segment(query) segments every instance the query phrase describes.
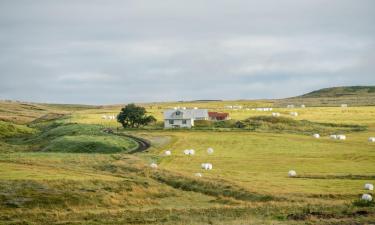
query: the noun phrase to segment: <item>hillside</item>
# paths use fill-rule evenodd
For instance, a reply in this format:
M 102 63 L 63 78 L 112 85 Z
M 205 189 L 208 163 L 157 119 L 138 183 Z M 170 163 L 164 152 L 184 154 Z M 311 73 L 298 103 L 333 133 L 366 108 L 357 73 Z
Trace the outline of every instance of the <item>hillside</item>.
M 321 89 L 304 94 L 300 96 L 293 97 L 284 99 L 276 100 L 275 106 L 281 107 L 285 107 L 286 105 L 293 104 L 295 105 L 304 104 L 308 106 L 339 106 L 342 104 L 347 104 L 350 106 L 371 106 L 375 105 L 375 86 L 348 86 L 344 87 L 337 87 L 327 88 Z
M 343 96 L 350 97 L 354 96 L 357 97 L 366 97 L 374 95 L 375 97 L 375 86 L 349 86 L 345 87 L 336 87 L 320 89 L 303 95 L 299 97 L 306 98 L 313 98 L 332 97 L 345 97 Z

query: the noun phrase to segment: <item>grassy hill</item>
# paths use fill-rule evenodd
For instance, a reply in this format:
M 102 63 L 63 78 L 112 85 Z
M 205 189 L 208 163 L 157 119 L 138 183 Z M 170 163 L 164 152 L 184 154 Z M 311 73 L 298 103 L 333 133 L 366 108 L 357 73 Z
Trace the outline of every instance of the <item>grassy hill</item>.
M 275 106 L 284 107 L 290 104 L 299 105 L 304 104 L 308 106 L 339 106 L 342 104 L 347 104 L 350 106 L 370 106 L 375 105 L 375 86 L 348 86 L 346 87 L 338 87 L 326 88 L 314 91 L 300 96 L 289 98 L 277 100 L 276 99 Z

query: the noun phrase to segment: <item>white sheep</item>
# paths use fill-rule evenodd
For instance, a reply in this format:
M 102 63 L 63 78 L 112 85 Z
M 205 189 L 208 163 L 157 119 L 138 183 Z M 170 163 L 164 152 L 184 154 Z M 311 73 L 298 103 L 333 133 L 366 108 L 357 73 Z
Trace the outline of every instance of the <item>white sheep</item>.
M 374 189 L 374 188 L 373 184 L 367 183 L 364 185 L 364 189 L 367 190 L 369 190 L 373 191 Z
M 302 103 L 301 108 L 305 108 L 305 105 L 303 104 Z
M 291 169 L 288 173 L 288 176 L 291 177 L 296 177 L 297 175 L 296 171 L 292 170 Z
M 375 137 L 371 137 L 367 140 L 370 142 L 375 142 Z
M 320 138 L 320 135 L 316 133 L 317 134 L 313 134 L 313 137 L 316 138 Z
M 168 151 L 164 151 L 166 152 L 164 153 L 166 156 L 170 156 L 171 155 L 171 151 L 170 150 L 166 150 Z
M 151 168 L 156 169 L 158 168 L 158 165 L 155 163 L 151 163 L 150 166 Z
M 273 112 L 272 115 L 274 117 L 279 117 L 280 115 L 281 114 L 277 112 Z
M 207 149 L 207 153 L 209 154 L 213 154 L 214 150 L 214 149 L 210 147 L 210 148 Z
M 369 194 L 363 194 L 361 198 L 362 200 L 367 201 L 372 201 L 372 196 Z

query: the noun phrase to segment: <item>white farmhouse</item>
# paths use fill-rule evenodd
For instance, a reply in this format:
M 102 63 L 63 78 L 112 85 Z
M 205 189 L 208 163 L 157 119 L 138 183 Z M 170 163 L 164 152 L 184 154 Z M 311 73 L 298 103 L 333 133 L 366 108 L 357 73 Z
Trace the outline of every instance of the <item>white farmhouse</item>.
M 209 118 L 207 109 L 180 109 L 174 110 L 168 110 L 164 111 L 164 127 L 167 128 L 190 128 L 194 125 L 194 121 L 197 120 L 208 120 Z

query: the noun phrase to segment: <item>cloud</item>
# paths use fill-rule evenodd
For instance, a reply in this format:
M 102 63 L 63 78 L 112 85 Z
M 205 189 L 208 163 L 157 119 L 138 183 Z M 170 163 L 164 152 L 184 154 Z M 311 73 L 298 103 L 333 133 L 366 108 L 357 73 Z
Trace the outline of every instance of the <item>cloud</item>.
M 110 0 L 105 2 L 98 0 L 88 2 L 83 0 L 59 2 L 43 0 L 32 3 L 28 0 L 0 2 L 0 92 L 0 98 L 8 98 L 35 101 L 105 104 L 124 102 L 206 99 L 282 98 L 329 86 L 348 85 L 368 85 L 375 84 L 374 68 L 375 30 L 373 23 L 375 19 L 375 2 L 371 0 L 356 1 L 352 0 L 313 1 L 285 0 L 247 1 L 243 0 L 223 1 L 202 0 L 153 2 L 142 0 Z

